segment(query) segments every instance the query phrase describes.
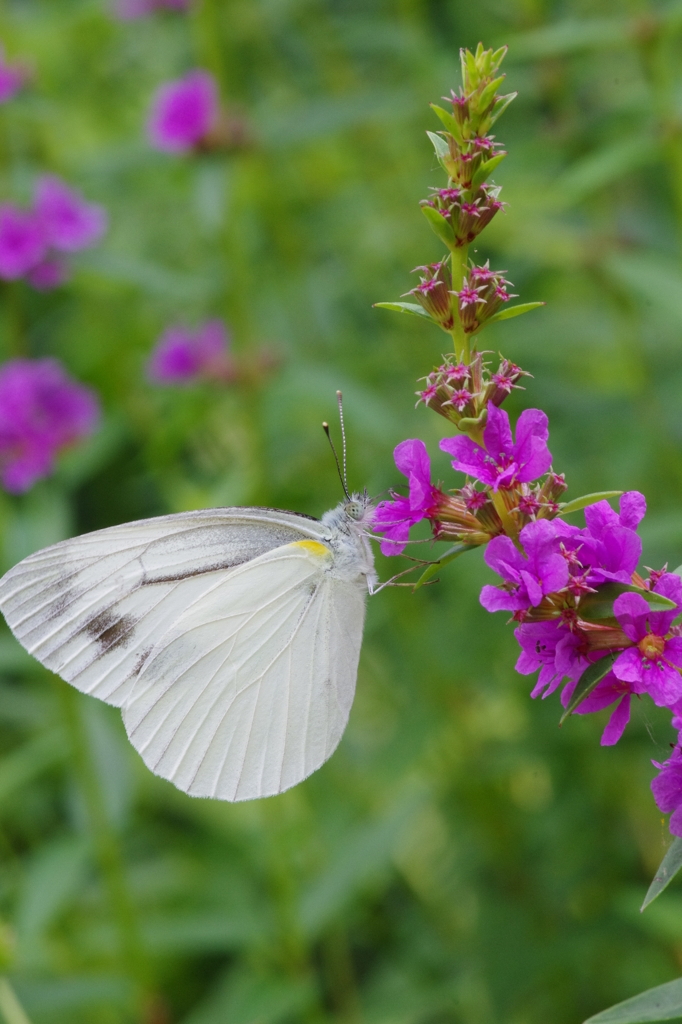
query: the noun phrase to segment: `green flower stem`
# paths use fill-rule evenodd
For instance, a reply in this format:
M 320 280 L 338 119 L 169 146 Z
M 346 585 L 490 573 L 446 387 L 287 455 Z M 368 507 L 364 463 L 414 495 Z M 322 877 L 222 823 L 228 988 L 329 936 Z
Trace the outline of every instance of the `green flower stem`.
M 6 1024 L 31 1024 L 30 1020 L 20 1003 L 16 994 L 8 979 L 4 976 L 0 976 L 0 1012 Z
M 70 687 L 59 682 L 58 689 L 71 744 L 74 765 L 85 803 L 97 857 L 107 891 L 111 908 L 119 933 L 122 960 L 127 974 L 137 983 L 141 1005 L 149 1002 L 150 970 L 141 938 L 133 901 L 127 883 L 120 844 L 107 816 L 104 795 L 83 720 L 79 695 Z
M 462 287 L 467 261 L 468 246 L 463 246 L 451 250 L 451 270 L 453 291 L 459 291 Z M 454 352 L 458 360 L 467 363 L 470 358 L 469 337 L 464 331 L 458 315 L 450 332 L 453 339 Z

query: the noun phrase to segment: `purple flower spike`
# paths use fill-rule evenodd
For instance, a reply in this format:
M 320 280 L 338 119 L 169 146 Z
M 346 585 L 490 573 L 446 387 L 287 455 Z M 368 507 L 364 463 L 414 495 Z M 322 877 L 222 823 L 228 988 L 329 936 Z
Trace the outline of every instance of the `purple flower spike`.
M 229 341 L 224 324 L 219 320 L 211 320 L 202 325 L 196 332 L 181 326 L 170 327 L 161 337 L 149 360 L 148 373 L 153 382 L 159 384 L 189 384 L 200 378 L 228 378 L 232 370 L 228 351 Z
M 218 117 L 218 92 L 215 80 L 207 71 L 195 70 L 183 78 L 163 84 L 155 94 L 147 127 L 150 143 L 157 149 L 173 153 L 184 153 L 191 150 L 204 139 L 214 126 Z
M 665 763 L 652 762 L 661 772 L 651 783 L 651 788 L 658 808 L 664 813 L 673 812 L 669 821 L 669 829 L 673 835 L 682 836 L 682 751 L 676 747 L 670 758 Z
M 557 532 L 553 523 L 547 520 L 539 520 L 527 524 L 519 534 L 526 556 L 519 551 L 507 536 L 494 537 L 487 545 L 484 557 L 487 564 L 502 577 L 509 588 L 503 589 L 488 585 L 483 587 L 480 597 L 481 604 L 489 611 L 522 611 L 539 605 L 545 595 L 561 590 L 567 585 L 569 577 L 568 564 L 560 552 Z
M 40 220 L 31 212 L 21 210 L 11 204 L 2 204 L 0 208 L 0 279 L 13 280 L 22 276 L 42 261 L 46 251 L 46 241 Z
M 410 527 L 423 519 L 428 518 L 433 511 L 440 491 L 431 484 L 430 473 L 430 461 L 426 447 L 421 440 L 411 439 L 400 443 L 394 450 L 394 457 L 397 468 L 408 478 L 410 489 L 408 498 L 394 494 L 392 501 L 381 502 L 374 512 L 373 527 L 376 532 L 386 534 L 381 544 L 382 553 L 386 555 L 396 555 L 402 552 L 408 540 Z
M 59 177 L 52 175 L 45 175 L 38 180 L 35 191 L 34 204 L 35 213 L 42 226 L 46 242 L 55 249 L 65 251 L 76 251 L 95 244 L 107 230 L 107 214 L 103 207 L 86 202 L 76 191 L 71 189 Z
M 665 639 L 671 624 L 682 606 L 682 580 L 673 574 L 666 574 L 656 584 L 655 591 L 675 602 L 676 608 L 667 612 L 652 613 L 648 604 L 639 594 L 629 593 L 621 594 L 614 603 L 614 611 L 623 631 L 634 644 L 619 655 L 613 667 L 613 673 L 621 681 L 632 684 L 633 691 L 639 693 L 647 692 L 658 706 L 673 706 L 682 696 L 682 677 L 679 671 L 682 666 L 682 637 L 675 636 Z
M 28 490 L 38 479 L 52 472 L 55 457 L 62 448 L 92 432 L 98 420 L 99 408 L 94 392 L 70 379 L 59 363 L 52 359 L 32 360 L 17 359 L 4 364 L 0 369 L 0 481 L 6 490 L 16 494 Z
M 546 473 L 550 467 L 552 459 L 546 443 L 549 435 L 547 415 L 538 409 L 525 410 L 518 419 L 516 431 L 516 442 L 514 442 L 507 413 L 493 404 L 488 404 L 488 420 L 483 435 L 485 449 L 465 436 L 444 439 L 440 444 L 441 449 L 454 456 L 452 464 L 454 468 L 476 478 L 494 489 L 511 487 L 518 483 L 531 482 Z

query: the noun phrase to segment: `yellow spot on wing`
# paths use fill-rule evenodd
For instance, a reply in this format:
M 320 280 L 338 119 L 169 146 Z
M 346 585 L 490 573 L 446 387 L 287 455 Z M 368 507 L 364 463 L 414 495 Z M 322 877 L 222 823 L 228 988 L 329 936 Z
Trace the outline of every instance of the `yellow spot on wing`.
M 313 555 L 320 558 L 325 558 L 329 557 L 331 553 L 329 548 L 324 544 L 320 542 L 312 540 L 302 540 L 304 541 L 293 542 L 291 546 L 303 548 L 308 551 Z

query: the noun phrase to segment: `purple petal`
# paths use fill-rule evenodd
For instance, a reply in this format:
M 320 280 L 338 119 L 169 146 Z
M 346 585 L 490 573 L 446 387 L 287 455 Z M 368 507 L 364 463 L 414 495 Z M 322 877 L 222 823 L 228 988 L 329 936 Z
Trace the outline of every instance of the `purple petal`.
M 620 653 L 615 662 L 612 671 L 617 678 L 625 682 L 641 685 L 643 680 L 642 656 L 637 648 L 629 648 Z
M 485 548 L 484 557 L 486 564 L 508 582 L 518 582 L 520 570 L 527 567 L 527 561 L 507 536 L 499 536 L 492 539 Z
M 519 418 L 516 429 L 516 443 L 513 450 L 515 460 L 521 468 L 518 477 L 519 481 L 526 482 L 537 478 L 547 472 L 551 465 L 552 458 L 546 444 L 549 435 L 547 415 L 539 409 L 528 409 L 523 412 Z
M 682 668 L 682 637 L 674 637 L 667 641 L 665 646 L 664 657 L 674 665 Z
M 630 491 L 621 495 L 619 504 L 620 514 L 621 525 L 634 531 L 645 515 L 646 511 L 646 501 L 644 495 L 636 491 Z
M 657 662 L 647 659 L 643 659 L 642 674 L 642 680 L 645 690 L 657 705 L 663 707 L 669 707 L 675 704 L 682 696 L 682 678 L 677 670 L 661 661 Z
M 48 243 L 57 250 L 74 251 L 94 245 L 107 230 L 107 214 L 103 207 L 86 202 L 76 191 L 71 189 L 56 175 L 45 175 L 38 179 L 35 191 L 34 204 L 35 212 L 41 223 Z
M 424 515 L 428 512 L 432 503 L 432 493 L 430 461 L 426 446 L 421 440 L 410 439 L 402 442 L 395 448 L 394 453 L 395 464 L 402 474 L 408 477 L 410 484 L 410 493 L 409 498 L 410 506 Z
M 452 464 L 453 468 L 492 486 L 496 483 L 497 473 L 493 464 L 482 447 L 474 443 L 469 437 L 452 437 L 443 439 L 439 446 L 442 450 L 454 456 Z
M 536 607 L 541 603 L 543 595 L 543 590 L 540 584 L 531 574 L 523 569 L 520 573 L 522 582 L 525 587 L 527 593 L 531 604 Z
M 215 80 L 207 71 L 195 70 L 181 79 L 166 83 L 159 87 L 153 99 L 147 129 L 150 143 L 159 150 L 176 153 L 187 152 L 203 140 L 213 127 L 218 117 L 218 92 Z
M 646 635 L 647 631 L 646 620 L 650 613 L 649 605 L 640 594 L 632 593 L 625 593 L 618 596 L 613 605 L 614 613 L 626 635 L 631 640 L 638 641 Z
M 493 613 L 499 611 L 517 611 L 524 607 L 523 603 L 516 594 L 491 585 L 486 585 L 482 588 L 479 600 L 482 606 L 489 612 Z
M 623 697 L 612 713 L 602 735 L 600 743 L 603 746 L 615 745 L 621 737 L 629 721 L 630 717 L 631 695 L 629 694 Z
M 601 539 L 605 530 L 611 528 L 621 525 L 620 518 L 605 499 L 585 507 L 584 513 L 586 525 L 589 532 L 595 539 Z
M 491 403 L 488 406 L 488 419 L 483 435 L 486 450 L 493 459 L 497 462 L 501 461 L 502 457 L 511 455 L 513 451 L 513 439 L 508 415 L 505 411 Z

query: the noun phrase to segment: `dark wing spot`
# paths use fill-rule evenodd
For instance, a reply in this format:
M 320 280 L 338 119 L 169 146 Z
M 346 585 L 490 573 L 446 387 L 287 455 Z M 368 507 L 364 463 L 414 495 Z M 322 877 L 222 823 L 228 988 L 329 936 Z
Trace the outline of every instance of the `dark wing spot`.
M 130 640 L 137 620 L 132 615 L 124 615 L 119 617 L 113 609 L 106 609 L 89 622 L 85 628 L 87 634 L 100 645 L 100 654 L 124 644 Z

